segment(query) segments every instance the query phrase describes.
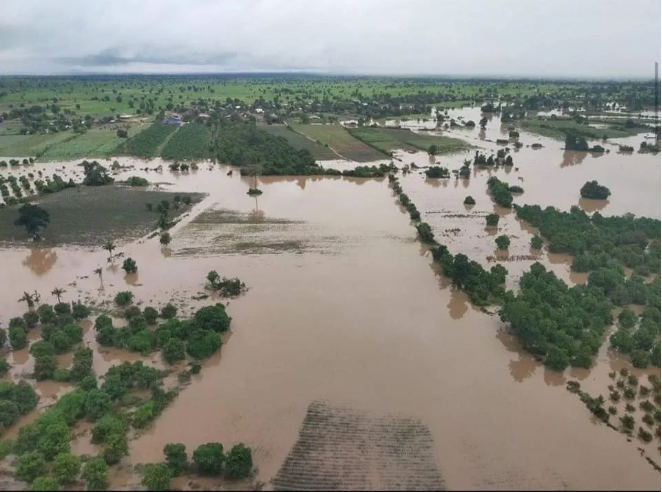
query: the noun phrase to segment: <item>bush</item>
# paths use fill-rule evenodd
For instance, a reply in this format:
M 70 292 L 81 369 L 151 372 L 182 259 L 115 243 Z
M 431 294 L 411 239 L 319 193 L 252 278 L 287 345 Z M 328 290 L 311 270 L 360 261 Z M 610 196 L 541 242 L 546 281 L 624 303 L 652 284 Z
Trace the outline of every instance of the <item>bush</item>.
M 42 324 L 51 323 L 56 320 L 56 314 L 52 306 L 47 304 L 43 304 L 38 307 L 36 311 L 40 318 Z
M 139 352 L 143 355 L 148 355 L 155 350 L 156 342 L 156 337 L 155 333 L 147 329 L 143 329 L 129 338 L 128 342 L 128 346 L 131 351 Z
M 145 187 L 149 185 L 149 181 L 147 179 L 140 177 L 134 176 L 130 176 L 126 181 L 126 182 L 129 186 L 136 187 Z
M 174 476 L 178 476 L 185 471 L 188 467 L 186 448 L 184 444 L 180 443 L 169 443 L 162 449 L 166 457 L 166 461 Z
M 164 319 L 171 319 L 175 317 L 177 313 L 177 307 L 170 303 L 168 303 L 162 308 L 161 313 L 161 317 Z
M 24 313 L 23 318 L 27 327 L 28 328 L 32 328 L 36 327 L 40 320 L 40 318 L 38 314 L 34 311 L 29 311 L 29 312 Z
M 467 196 L 464 200 L 464 205 L 474 205 L 476 204 L 475 199 L 471 196 Z
M 53 379 L 55 371 L 57 370 L 58 366 L 55 356 L 51 355 L 43 355 L 35 359 L 34 371 L 33 376 L 38 381 L 42 381 L 46 380 Z
M 495 238 L 495 242 L 498 248 L 498 249 L 503 250 L 508 249 L 508 248 L 510 244 L 510 240 L 508 236 L 506 235 L 501 235 Z
M 155 402 L 150 400 L 145 403 L 138 408 L 135 412 L 133 418 L 133 426 L 136 428 L 143 428 L 147 427 L 152 420 L 157 416 L 157 414 L 155 406 Z
M 0 377 L 3 377 L 9 372 L 10 366 L 6 359 L 2 358 L 0 358 Z
M 106 413 L 96 424 L 92 430 L 92 442 L 96 444 L 103 444 L 110 435 L 123 435 L 126 430 L 126 426 L 123 420 L 111 413 Z
M 79 321 L 88 317 L 91 312 L 89 308 L 85 305 L 79 302 L 75 303 L 72 303 L 72 314 L 75 320 Z
M 214 475 L 220 475 L 222 471 L 225 457 L 223 453 L 223 447 L 221 443 L 208 443 L 198 446 L 193 453 L 193 460 L 201 474 Z
M 253 467 L 252 453 L 250 448 L 245 446 L 242 442 L 232 447 L 225 460 L 225 477 L 231 479 L 238 479 L 247 478 L 251 474 Z
M 144 469 L 142 483 L 149 491 L 166 491 L 170 490 L 170 485 L 173 474 L 172 471 L 168 465 L 164 463 L 160 463 L 156 464 L 147 464 Z
M 19 456 L 16 464 L 15 477 L 20 480 L 30 483 L 34 481 L 38 477 L 44 474 L 47 468 L 46 462 L 43 455 L 37 451 L 33 451 Z
M 129 306 L 124 312 L 124 318 L 129 321 L 135 317 L 140 315 L 141 317 L 142 313 L 141 309 L 137 306 Z
M 58 481 L 60 483 L 66 484 L 74 482 L 80 473 L 81 466 L 81 462 L 79 457 L 70 453 L 60 453 L 55 458 L 51 468 L 51 472 Z
M 512 193 L 523 193 L 524 191 L 522 187 L 515 185 L 511 186 L 507 189 Z
M 82 391 L 89 391 L 98 388 L 98 383 L 97 378 L 93 375 L 89 375 L 82 378 L 79 382 L 79 386 Z
M 133 301 L 134 296 L 132 292 L 128 291 L 123 291 L 118 293 L 117 293 L 114 299 L 115 303 L 119 306 L 126 306 L 132 303 Z
M 416 225 L 417 232 L 420 239 L 423 243 L 432 244 L 435 242 L 434 238 L 434 234 L 429 224 L 423 222 Z
M 486 216 L 486 225 L 489 227 L 493 227 L 498 226 L 499 220 L 499 215 L 492 213 Z
M 50 461 L 54 459 L 57 454 L 70 452 L 70 445 L 71 435 L 68 427 L 64 419 L 58 421 L 49 425 L 45 425 L 45 428 L 39 440 L 37 448 L 39 452 L 43 455 L 46 460 Z
M 80 381 L 87 377 L 91 374 L 93 362 L 93 351 L 89 348 L 85 347 L 81 347 L 74 353 L 72 369 L 71 370 L 71 379 L 74 381 Z
M 108 485 L 108 479 L 107 472 L 108 468 L 106 462 L 101 457 L 96 457 L 87 462 L 84 468 L 83 473 L 86 483 L 87 490 L 105 490 Z

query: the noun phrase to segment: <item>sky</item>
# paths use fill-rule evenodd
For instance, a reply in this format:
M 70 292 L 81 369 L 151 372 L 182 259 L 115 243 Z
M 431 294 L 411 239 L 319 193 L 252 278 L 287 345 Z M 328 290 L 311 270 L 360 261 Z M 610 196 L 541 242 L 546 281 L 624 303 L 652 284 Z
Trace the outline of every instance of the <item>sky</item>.
M 0 74 L 152 73 L 273 72 L 299 71 L 340 74 L 559 77 L 651 77 L 661 52 L 661 0 L 221 0 L 0 0 Z

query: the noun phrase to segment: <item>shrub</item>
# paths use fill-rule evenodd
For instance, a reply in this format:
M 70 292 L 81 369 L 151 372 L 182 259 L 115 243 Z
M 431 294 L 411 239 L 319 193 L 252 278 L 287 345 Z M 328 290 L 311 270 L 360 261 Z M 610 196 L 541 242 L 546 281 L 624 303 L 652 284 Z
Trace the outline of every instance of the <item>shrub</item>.
M 218 348 L 223 344 L 219 334 L 211 330 L 197 330 L 191 334 L 187 348 L 188 353 L 193 357 L 199 359 L 207 358 L 214 354 Z
M 159 315 L 159 312 L 154 308 L 150 306 L 144 308 L 143 315 L 147 321 L 148 325 L 152 325 L 156 324 L 156 321 Z
M 584 184 L 580 190 L 580 194 L 582 198 L 597 199 L 604 200 L 608 198 L 611 194 L 610 190 L 606 187 L 599 184 L 597 181 L 593 180 Z
M 79 386 L 81 390 L 85 391 L 89 391 L 98 388 L 98 383 L 97 378 L 93 375 L 88 375 L 79 381 Z
M 420 239 L 423 243 L 432 244 L 435 242 L 434 238 L 434 234 L 429 224 L 423 222 L 416 225 L 417 232 Z
M 23 318 L 25 322 L 27 328 L 34 328 L 39 323 L 40 319 L 39 315 L 34 311 L 27 311 L 23 316 Z
M 43 355 L 35 359 L 34 371 L 33 376 L 38 381 L 53 379 L 55 371 L 58 367 L 57 361 L 53 355 Z
M 129 306 L 124 312 L 124 318 L 129 321 L 136 316 L 140 316 L 143 314 L 142 313 L 141 309 L 137 306 Z
M 239 479 L 246 478 L 251 474 L 253 466 L 252 453 L 250 448 L 245 446 L 242 442 L 232 447 L 225 460 L 225 476 L 230 479 Z
M 467 196 L 464 200 L 463 204 L 464 203 L 466 205 L 474 205 L 476 204 L 475 199 L 471 196 Z
M 106 413 L 96 424 L 92 430 L 92 442 L 96 444 L 104 443 L 108 436 L 117 434 L 121 435 L 125 434 L 126 426 L 123 420 L 111 413 Z
M 223 447 L 221 443 L 207 443 L 199 446 L 196 449 L 193 453 L 193 461 L 197 466 L 200 473 L 210 475 L 220 475 L 222 471 L 225 457 L 223 453 Z
M 136 428 L 145 428 L 157 415 L 155 407 L 155 402 L 150 400 L 145 403 L 138 408 L 135 412 L 133 418 L 133 426 Z
M 169 364 L 173 364 L 184 359 L 185 359 L 185 349 L 184 345 L 182 341 L 176 338 L 170 338 L 165 344 L 162 351 L 165 359 Z
M 75 303 L 72 303 L 72 314 L 75 320 L 79 321 L 88 317 L 91 312 L 89 308 L 85 305 L 79 302 Z
M 20 480 L 30 483 L 38 477 L 42 475 L 46 472 L 47 465 L 43 455 L 37 451 L 33 451 L 19 456 L 16 464 L 15 477 Z
M 108 487 L 107 465 L 103 458 L 97 457 L 87 462 L 84 468 L 83 473 L 86 483 L 87 490 L 104 490 Z
M 77 349 L 73 357 L 73 363 L 71 371 L 71 379 L 74 381 L 80 381 L 90 376 L 92 370 L 93 360 L 93 352 L 90 348 L 82 347 Z
M 46 476 L 42 476 L 34 479 L 30 490 L 34 492 L 41 491 L 47 492 L 50 491 L 59 490 L 60 485 L 57 479 L 53 477 Z
M 14 326 L 9 328 L 9 339 L 12 349 L 16 350 L 20 350 L 26 347 L 28 342 L 27 338 L 27 334 L 24 328 L 18 326 Z
M 115 303 L 119 306 L 126 306 L 132 303 L 134 296 L 132 292 L 128 291 L 124 291 L 117 293 L 114 299 Z
M 6 359 L 2 358 L 0 358 L 0 377 L 3 377 L 9 372 L 10 366 Z
M 203 330 L 212 330 L 218 332 L 224 332 L 228 330 L 232 319 L 227 315 L 224 304 L 218 303 L 212 306 L 206 306 L 198 310 L 195 314 L 193 320 L 194 324 L 199 328 Z

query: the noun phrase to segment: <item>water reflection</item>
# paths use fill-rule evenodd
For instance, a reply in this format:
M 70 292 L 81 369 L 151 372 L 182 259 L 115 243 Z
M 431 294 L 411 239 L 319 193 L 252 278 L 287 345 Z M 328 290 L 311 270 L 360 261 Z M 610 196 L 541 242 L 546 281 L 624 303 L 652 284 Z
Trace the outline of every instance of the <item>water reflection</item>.
M 539 364 L 533 357 L 522 350 L 517 340 L 504 329 L 497 330 L 496 337 L 508 352 L 517 354 L 517 359 L 512 359 L 508 364 L 510 376 L 517 382 L 522 382 L 532 376 L 535 372 Z
M 591 199 L 580 198 L 578 202 L 578 206 L 587 213 L 592 213 L 604 209 L 610 202 L 609 200 L 605 200 Z
M 32 272 L 38 276 L 42 276 L 49 272 L 55 264 L 58 257 L 55 251 L 51 249 L 31 249 L 29 255 L 23 260 L 22 264 L 28 267 Z
M 467 312 L 469 308 L 467 295 L 462 291 L 456 287 L 452 287 L 449 302 L 447 305 L 448 311 L 452 319 L 456 320 L 462 318 Z
M 564 150 L 562 157 L 562 161 L 560 167 L 562 168 L 564 167 L 578 165 L 582 163 L 587 156 L 589 152 L 572 151 Z

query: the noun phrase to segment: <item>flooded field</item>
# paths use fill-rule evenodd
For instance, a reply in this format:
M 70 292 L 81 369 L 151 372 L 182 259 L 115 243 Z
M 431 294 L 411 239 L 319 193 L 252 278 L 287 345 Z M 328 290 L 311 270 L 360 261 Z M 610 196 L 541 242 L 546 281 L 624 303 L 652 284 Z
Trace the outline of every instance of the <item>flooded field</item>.
M 202 370 L 148 430 L 131 441 L 131 453 L 112 474 L 112 488 L 139 484 L 133 465 L 161 460 L 164 444 L 181 441 L 191 451 L 200 444 L 218 440 L 228 447 L 240 441 L 252 448 L 259 479 L 275 489 L 321 483 L 332 474 L 343 475 L 345 482 L 323 482 L 330 487 L 488 489 L 658 489 L 660 474 L 641 457 L 639 449 L 659 464 L 658 439 L 648 444 L 632 441 L 597 421 L 563 383 L 575 377 L 590 394 L 607 394 L 608 373 L 627 364 L 604 345 L 592 370 L 571 369 L 562 375 L 545 368 L 520 349 L 496 316 L 483 313 L 436 271 L 427 248 L 417 242 L 414 229 L 384 178 L 306 177 L 260 177 L 257 185 L 264 193 L 257 198 L 246 195 L 253 179 L 227 175 L 228 167 L 203 163 L 197 172 L 139 171 L 157 165 L 124 158 L 119 163 L 136 167 L 116 173 L 118 181 L 134 174 L 162 184 L 161 190 L 206 194 L 171 231 L 173 242 L 164 249 L 157 237 L 119 243 L 118 249 L 138 262 L 138 274 L 126 275 L 101 247 L 13 248 L 0 251 L 5 281 L 1 286 L 0 325 L 26 310 L 16 301 L 23 291 L 45 293 L 64 286 L 66 300 L 80 299 L 106 308 L 117 292 L 130 289 L 142 305 L 162 306 L 171 300 L 187 313 L 211 301 L 199 299 L 209 270 L 245 281 L 249 292 L 228 302 L 233 333 L 221 351 L 205 362 Z M 487 266 L 500 261 L 508 270 L 508 287 L 516 288 L 518 279 L 537 259 L 570 283 L 584 283 L 587 275 L 571 273 L 569 256 L 531 251 L 529 241 L 535 230 L 515 218 L 514 212 L 496 207 L 487 193 L 486 182 L 491 175 L 525 190 L 514 203 L 549 205 L 567 210 L 574 205 L 606 215 L 634 214 L 660 218 L 660 163 L 658 155 L 620 155 L 614 145 L 608 155 L 564 152 L 560 141 L 522 133 L 523 148 L 511 151 L 515 166 L 496 170 L 473 170 L 470 179 L 427 179 L 417 169 L 399 180 L 441 243 Z M 442 134 L 463 139 L 485 152 L 497 152 L 496 139 L 507 138 L 508 130 L 493 117 L 485 130 L 448 130 Z M 140 359 L 139 355 L 97 347 L 90 322 L 84 325 L 84 342 L 95 350 L 94 370 L 102 375 L 112 363 Z M 426 153 L 397 152 L 397 164 L 440 165 L 457 170 L 474 151 L 431 159 Z M 593 178 L 612 189 L 609 201 L 580 200 L 579 187 Z M 501 216 L 497 233 L 511 236 L 508 252 L 495 252 L 495 231 L 485 229 L 485 215 L 494 212 Z M 32 358 L 26 349 L 8 354 L 13 376 L 32 371 Z M 37 383 L 42 407 L 71 388 L 67 383 Z M 75 163 L 34 165 L 31 169 L 64 168 L 63 177 L 76 172 Z M 479 108 L 448 111 L 478 122 Z M 343 455 L 358 442 L 363 453 L 354 461 Z M 76 439 L 76 449 L 90 449 L 88 433 Z M 404 466 L 403 455 L 417 456 L 416 466 Z M 161 356 L 152 356 L 145 363 L 162 368 Z M 462 205 L 467 194 L 476 200 L 474 207 Z M 18 421 L 20 426 L 36 416 L 35 412 Z M 628 144 L 637 146 L 642 137 L 631 137 Z M 102 266 L 103 282 L 92 271 Z M 538 150 L 527 147 L 535 141 L 544 146 Z M 9 438 L 17 433 L 17 424 L 7 431 Z M 639 376 L 660 370 L 635 371 Z M 328 456 L 318 462 L 309 456 Z

